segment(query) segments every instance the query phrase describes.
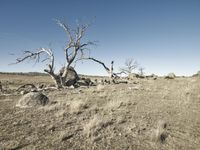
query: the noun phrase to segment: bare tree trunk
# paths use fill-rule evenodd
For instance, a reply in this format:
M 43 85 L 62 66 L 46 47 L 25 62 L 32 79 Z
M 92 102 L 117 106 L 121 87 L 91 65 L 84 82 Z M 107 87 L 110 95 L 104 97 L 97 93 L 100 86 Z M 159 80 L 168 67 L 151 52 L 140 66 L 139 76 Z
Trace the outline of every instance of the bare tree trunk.
M 47 72 L 51 77 L 54 83 L 55 84 L 57 89 L 59 89 L 63 87 L 63 84 L 62 83 L 59 75 L 52 74 Z
M 54 76 L 56 77 L 51 76 L 55 84 L 57 89 L 63 88 L 63 85 L 61 81 L 60 76 Z
M 65 67 L 64 68 L 64 69 L 60 77 L 61 84 L 64 85 L 65 85 L 67 76 L 68 74 L 68 72 L 69 68 L 68 70 L 69 66 Z
M 113 67 L 114 61 L 112 61 L 111 63 L 110 72 L 109 70 L 110 76 L 111 79 L 113 76 Z
M 63 87 L 61 81 L 59 73 L 58 75 L 54 73 L 52 68 L 50 67 L 52 66 L 49 66 L 50 70 L 46 69 L 44 69 L 44 72 L 48 73 L 52 79 L 57 89 L 62 88 Z

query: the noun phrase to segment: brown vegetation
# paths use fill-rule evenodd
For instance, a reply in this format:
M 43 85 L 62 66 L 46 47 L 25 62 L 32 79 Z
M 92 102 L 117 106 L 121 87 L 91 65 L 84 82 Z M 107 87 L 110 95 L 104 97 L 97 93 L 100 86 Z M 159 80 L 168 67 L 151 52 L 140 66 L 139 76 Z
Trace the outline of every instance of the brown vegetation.
M 44 106 L 33 100 L 41 100 L 40 97 L 33 98 L 34 96 L 29 97 L 31 94 L 21 95 L 17 89 L 27 84 L 33 84 L 38 88 L 40 84 L 46 87 L 51 86 L 52 82 L 48 76 L 13 75 L 11 74 L 8 75 L 0 74 L 0 78 L 3 89 L 0 96 L 0 141 L 1 149 L 134 149 L 139 150 L 144 149 L 149 150 L 153 149 L 157 150 L 164 149 L 181 149 L 185 150 L 192 149 L 199 149 L 200 138 L 200 121 L 199 117 L 200 113 L 200 96 L 199 92 L 200 88 L 199 84 L 200 80 L 199 76 L 193 77 L 181 77 L 168 80 L 161 77 L 154 78 L 154 76 L 140 79 L 136 77 L 125 84 L 121 83 L 117 84 L 105 82 L 91 86 L 81 86 L 77 88 L 71 88 L 59 90 L 42 90 L 41 92 L 48 97 L 48 104 Z M 28 96 L 31 102 L 35 102 L 32 107 L 19 108 L 15 106 L 22 99 Z M 99 81 L 110 81 L 110 78 L 90 77 L 91 82 L 97 79 Z

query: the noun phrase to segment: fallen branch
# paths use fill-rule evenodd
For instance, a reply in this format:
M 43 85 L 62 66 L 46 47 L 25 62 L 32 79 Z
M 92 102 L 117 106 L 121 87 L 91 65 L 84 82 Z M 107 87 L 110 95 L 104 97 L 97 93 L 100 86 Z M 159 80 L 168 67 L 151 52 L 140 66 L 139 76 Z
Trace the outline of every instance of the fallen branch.
M 33 84 L 27 84 L 23 85 L 16 89 L 18 90 L 15 91 L 18 91 L 22 89 L 24 89 L 28 87 L 30 87 L 32 89 L 37 89 L 37 87 Z

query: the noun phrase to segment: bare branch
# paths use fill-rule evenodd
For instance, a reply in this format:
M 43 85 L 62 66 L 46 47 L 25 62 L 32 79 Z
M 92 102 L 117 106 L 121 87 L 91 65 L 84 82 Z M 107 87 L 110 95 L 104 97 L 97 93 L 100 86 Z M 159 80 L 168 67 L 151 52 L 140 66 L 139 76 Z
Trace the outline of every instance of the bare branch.
M 102 65 L 107 72 L 110 72 L 110 69 L 104 63 L 94 58 L 96 58 L 88 57 L 88 58 L 80 58 L 79 60 L 91 60 L 94 61 Z M 78 60 L 77 61 L 78 61 Z
M 139 74 L 143 76 L 144 74 L 144 69 L 146 68 L 143 67 L 141 67 L 137 70 L 139 70 Z
M 63 28 L 67 35 L 68 39 L 64 49 L 64 53 L 66 61 L 62 74 L 55 74 L 54 71 L 54 55 L 51 49 L 47 49 L 43 48 L 38 49 L 34 52 L 30 51 L 23 51 L 23 57 L 19 58 L 17 58 L 15 63 L 12 64 L 15 64 L 20 63 L 26 60 L 36 60 L 36 62 L 44 62 L 49 61 L 49 63 L 47 63 L 48 67 L 48 68 L 44 70 L 47 73 L 51 76 L 57 88 L 63 88 L 66 84 L 67 79 L 67 75 L 71 66 L 76 60 L 76 59 L 80 57 L 80 58 L 84 57 L 85 53 L 89 45 L 95 45 L 95 43 L 90 41 L 85 43 L 81 43 L 83 42 L 81 41 L 84 36 L 87 29 L 90 25 L 91 24 L 86 24 L 80 25 L 79 23 L 75 29 L 74 29 L 59 20 L 55 19 L 54 19 L 58 25 L 62 28 Z M 104 65 L 106 69 L 108 72 L 110 68 L 107 68 L 104 63 L 103 67 Z
M 36 50 L 36 52 L 28 51 L 27 50 L 23 52 L 25 54 L 23 54 L 24 56 L 20 58 L 17 58 L 15 63 L 10 64 L 12 65 L 13 64 L 17 64 L 25 61 L 26 60 L 36 60 L 36 62 L 39 62 L 40 60 L 40 55 L 45 54 L 47 54 L 46 58 L 43 58 L 45 59 L 41 62 L 47 61 L 45 60 L 50 60 L 49 67 L 50 70 L 48 71 L 52 72 L 54 67 L 54 55 L 51 49 L 39 48 L 41 49 Z
M 114 74 L 118 75 L 125 74 L 127 75 L 127 72 L 123 71 L 120 72 Z
M 69 26 L 59 20 L 55 19 L 54 19 L 60 27 L 62 27 L 65 31 L 70 40 L 70 44 L 71 43 L 74 41 L 73 36 L 71 32 L 71 30 Z
M 87 42 L 82 44 L 81 41 L 81 40 L 90 24 L 86 24 L 82 25 L 78 24 L 76 28 L 77 29 L 74 29 L 70 28 L 70 27 L 59 20 L 56 20 L 57 24 L 64 29 L 67 34 L 69 38 L 69 42 L 65 45 L 67 45 L 65 49 L 64 50 L 66 62 L 66 70 L 67 70 L 71 64 L 75 61 L 78 56 L 82 57 L 84 56 L 84 52 L 90 44 L 91 45 L 95 45 L 95 43 L 90 41 Z M 63 73 L 63 76 L 66 76 L 67 72 L 67 71 L 64 72 L 66 73 Z
M 124 65 L 126 66 L 120 68 L 120 72 L 122 72 L 126 74 L 131 74 L 133 71 L 134 70 L 138 67 L 139 63 L 138 65 L 137 61 L 135 61 L 135 60 L 131 58 L 132 59 L 128 59 L 126 60 Z

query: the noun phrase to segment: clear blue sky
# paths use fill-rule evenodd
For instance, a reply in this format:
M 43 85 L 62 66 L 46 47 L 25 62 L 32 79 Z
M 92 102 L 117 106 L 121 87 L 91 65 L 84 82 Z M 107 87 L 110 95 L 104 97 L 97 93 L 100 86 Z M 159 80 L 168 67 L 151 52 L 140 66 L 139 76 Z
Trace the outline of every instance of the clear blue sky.
M 72 25 L 73 26 L 78 18 L 84 21 L 89 21 L 96 17 L 95 21 L 87 31 L 86 39 L 95 40 L 99 41 L 98 46 L 91 48 L 91 55 L 103 61 L 109 66 L 111 60 L 115 60 L 115 71 L 118 71 L 119 66 L 122 66 L 126 58 L 134 58 L 145 68 L 145 72 L 149 74 L 152 73 L 162 75 L 173 72 L 179 75 L 191 75 L 200 70 L 200 1 L 198 0 L 108 0 L 0 0 L 0 71 L 11 72 L 18 72 L 41 71 L 45 68 L 45 64 L 24 63 L 12 66 L 7 65 L 15 60 L 15 57 L 20 55 L 23 50 L 33 50 L 40 47 L 52 47 L 56 56 L 56 70 L 64 63 L 63 50 L 64 45 L 67 38 L 61 28 L 57 26 L 53 19 L 56 18 Z M 92 62 L 86 62 L 77 66 L 78 73 L 103 75 L 107 74 L 101 66 Z M 9 55 L 11 53 L 15 53 L 15 56 Z

